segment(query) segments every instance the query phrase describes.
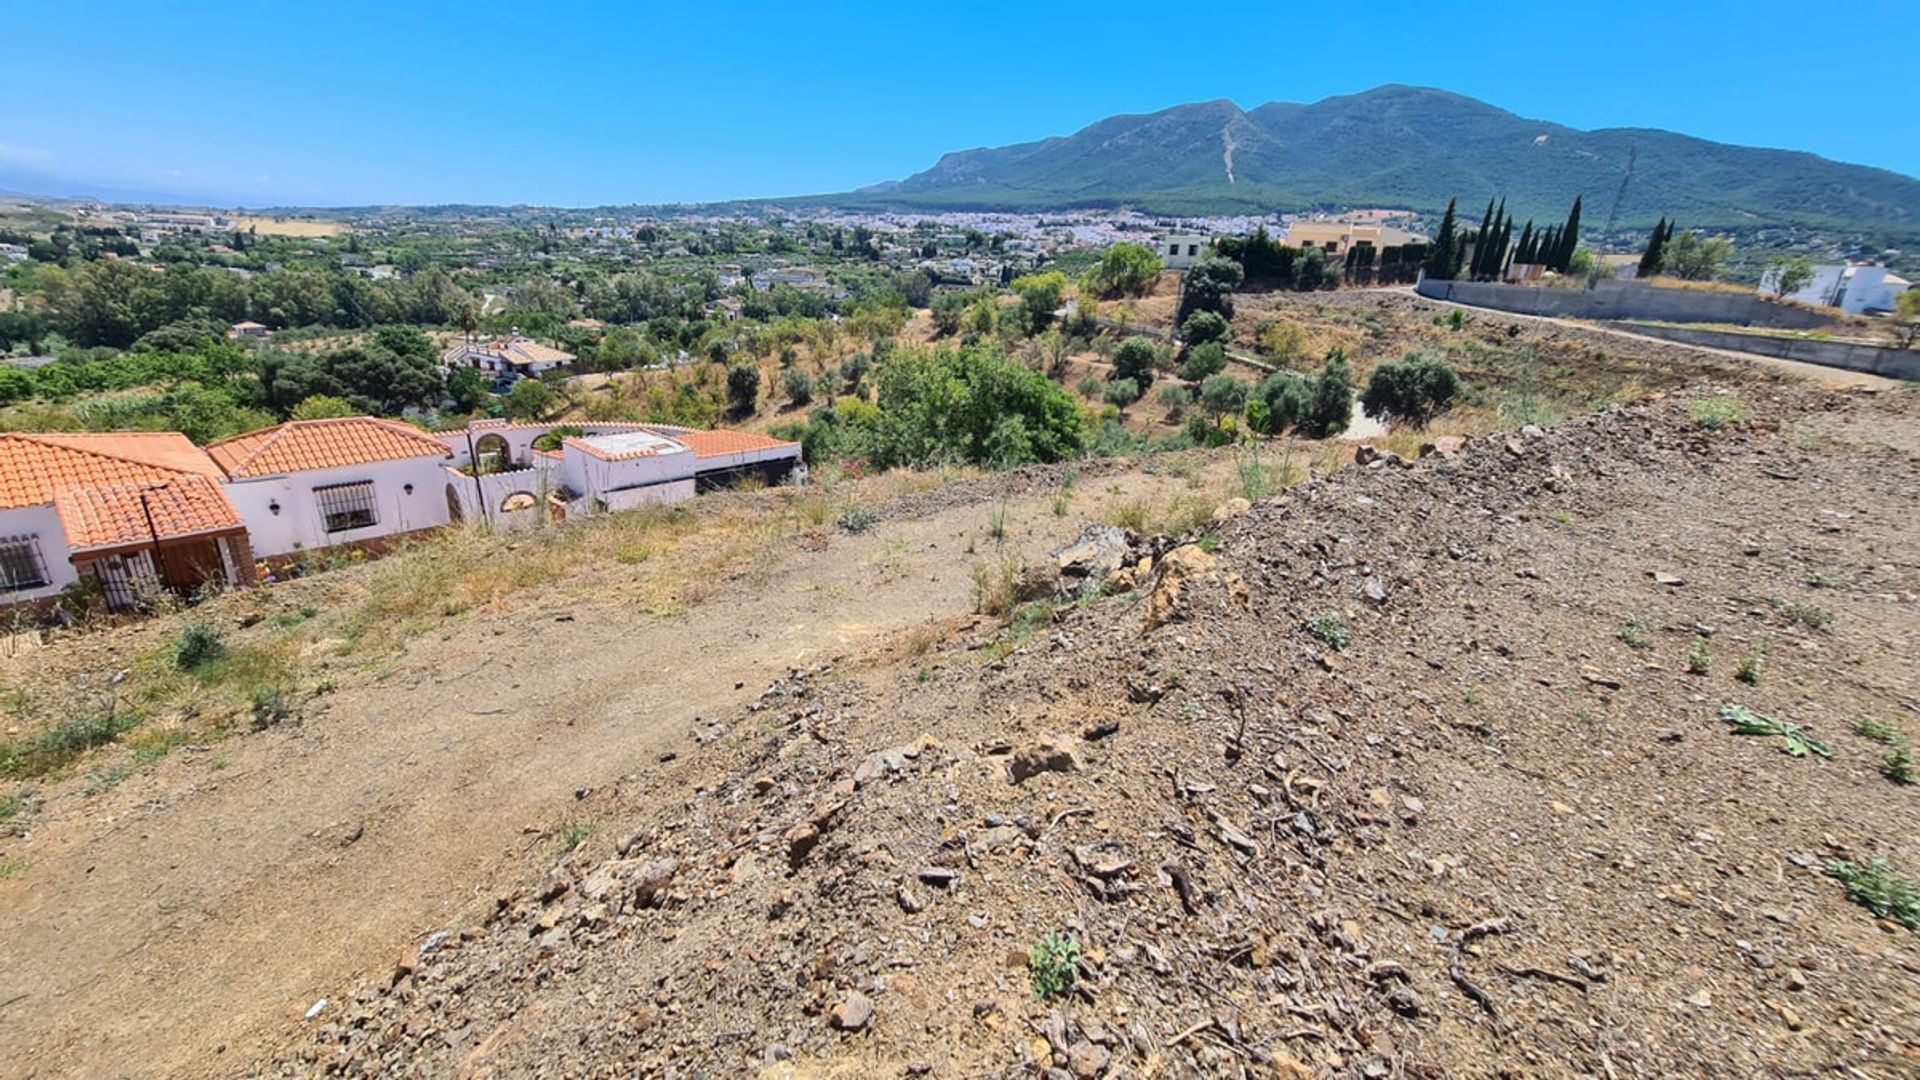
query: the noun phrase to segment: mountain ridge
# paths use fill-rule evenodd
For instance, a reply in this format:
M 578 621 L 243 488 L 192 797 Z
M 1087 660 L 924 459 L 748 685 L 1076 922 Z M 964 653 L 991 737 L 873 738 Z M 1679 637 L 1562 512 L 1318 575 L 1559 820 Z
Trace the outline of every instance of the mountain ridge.
M 1467 205 L 1501 194 L 1521 217 L 1557 220 L 1576 195 L 1585 197 L 1591 215 L 1603 221 L 1631 161 L 1634 171 L 1621 204 L 1620 225 L 1644 227 L 1663 215 L 1693 226 L 1839 227 L 1896 236 L 1920 236 L 1920 181 L 1888 170 L 1828 160 L 1804 151 L 1738 146 L 1652 128 L 1583 129 L 1525 117 L 1449 90 L 1390 84 L 1309 104 L 1273 101 L 1245 110 L 1227 99 L 1185 104 L 1153 112 L 1106 117 L 1067 135 L 948 153 L 926 170 L 845 196 L 819 199 L 927 210 L 1016 210 L 1132 207 L 1158 213 L 1266 212 L 1340 206 L 1387 206 L 1435 213 L 1457 194 Z

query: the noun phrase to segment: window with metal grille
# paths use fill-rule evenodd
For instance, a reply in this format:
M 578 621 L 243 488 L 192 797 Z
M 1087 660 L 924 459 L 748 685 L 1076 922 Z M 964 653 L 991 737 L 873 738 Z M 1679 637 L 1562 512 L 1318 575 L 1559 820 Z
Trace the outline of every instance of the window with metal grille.
M 314 492 L 326 532 L 331 533 L 368 527 L 377 523 L 373 482 L 363 481 L 315 488 Z
M 46 585 L 50 582 L 40 550 L 37 535 L 0 537 L 0 592 L 17 592 Z

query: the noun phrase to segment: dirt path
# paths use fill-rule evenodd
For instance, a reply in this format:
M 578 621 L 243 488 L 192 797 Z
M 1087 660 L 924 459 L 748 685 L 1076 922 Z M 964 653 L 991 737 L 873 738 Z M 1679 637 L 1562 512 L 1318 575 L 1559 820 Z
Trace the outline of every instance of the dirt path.
M 1609 324 L 1547 316 L 1540 316 L 1503 311 L 1420 296 L 1421 300 L 1439 307 L 1456 308 L 1475 314 L 1535 323 L 1544 323 L 1646 343 L 1677 346 L 1703 354 L 1741 362 L 1833 387 L 1893 388 L 1902 385 L 1899 380 L 1873 374 L 1738 351 L 1686 344 L 1624 330 Z M 1354 291 L 1418 297 L 1411 286 Z
M 27 1076 L 207 1075 L 241 1067 L 259 1033 L 300 1014 L 329 986 L 391 962 L 503 875 L 520 871 L 529 848 L 555 849 L 556 837 L 526 830 L 577 815 L 576 794 L 644 775 L 662 756 L 693 745 L 705 717 L 730 716 L 791 666 L 819 662 L 912 624 L 971 611 L 971 565 L 1005 556 L 1042 557 L 1114 498 L 1192 492 L 1188 479 L 1135 475 L 1084 480 L 1070 516 L 1055 515 L 1051 495 L 1009 500 L 1003 549 L 989 536 L 989 507 L 977 501 L 882 524 L 863 536 L 833 535 L 827 550 L 786 555 L 756 584 L 729 585 L 684 616 L 660 620 L 608 605 L 557 607 L 535 595 L 509 616 L 476 620 L 415 640 L 388 675 L 347 681 L 319 714 L 293 730 L 233 738 L 204 753 L 179 752 L 96 800 L 68 800 L 35 823 L 30 872 L 0 884 L 10 930 L 0 942 L 0 1040 L 9 1050 L 0 1074 Z

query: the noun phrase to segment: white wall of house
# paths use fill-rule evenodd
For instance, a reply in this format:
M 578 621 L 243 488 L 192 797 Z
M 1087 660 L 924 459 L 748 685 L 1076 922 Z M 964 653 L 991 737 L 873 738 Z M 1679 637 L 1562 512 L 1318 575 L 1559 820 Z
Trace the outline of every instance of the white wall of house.
M 407 533 L 449 524 L 450 516 L 445 495 L 444 458 L 423 457 L 307 471 L 271 478 L 228 481 L 224 490 L 249 529 L 254 556 L 260 558 Z M 370 526 L 328 533 L 314 489 L 363 481 L 373 482 L 376 522 Z M 277 501 L 280 512 L 271 510 Z
M 1189 268 L 1209 250 L 1210 238 L 1195 234 L 1181 234 L 1167 236 L 1158 241 L 1156 250 L 1164 266 L 1170 269 L 1183 270 Z
M 693 452 L 683 448 L 654 455 L 611 460 L 596 457 L 573 445 L 563 445 L 562 476 L 567 486 L 575 492 L 598 495 L 629 488 L 642 487 L 674 480 L 691 478 L 695 465 Z
M 696 484 L 692 478 L 660 483 L 645 487 L 631 488 L 603 493 L 597 497 L 605 506 L 608 511 L 624 511 L 647 505 L 677 502 L 693 499 L 696 494 Z M 591 504 L 592 499 L 582 500 Z
M 1850 315 L 1859 315 L 1869 311 L 1892 311 L 1904 286 L 1888 282 L 1889 272 L 1884 266 L 1855 265 L 1851 266 L 1829 264 L 1815 266 L 1809 282 L 1796 292 L 1786 295 L 1786 299 L 1805 303 L 1836 307 Z M 1762 295 L 1773 296 L 1777 288 L 1778 268 L 1768 268 L 1762 275 L 1759 291 Z
M 0 591 L 0 606 L 54 596 L 78 578 L 78 573 L 72 562 L 64 531 L 57 513 L 51 504 L 0 510 L 0 542 L 15 537 L 34 537 L 49 583 L 37 588 L 13 591 Z
M 463 519 L 468 522 L 483 522 L 498 528 L 518 528 L 537 523 L 545 512 L 547 495 L 559 486 L 557 462 L 544 466 L 489 474 L 475 478 L 450 467 L 443 469 L 443 483 L 451 486 L 462 507 Z M 523 494 L 531 497 L 531 505 L 514 510 L 505 509 L 508 501 L 514 496 Z

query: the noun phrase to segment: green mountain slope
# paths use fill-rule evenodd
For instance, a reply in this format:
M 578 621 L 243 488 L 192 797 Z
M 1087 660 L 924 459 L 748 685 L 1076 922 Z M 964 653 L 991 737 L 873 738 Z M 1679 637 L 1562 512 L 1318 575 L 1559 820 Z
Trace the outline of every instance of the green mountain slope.
M 1519 116 L 1460 95 L 1425 88 L 1387 86 L 1308 105 L 1270 103 L 1246 112 L 1227 100 L 1179 106 L 1151 114 L 1106 118 L 1072 135 L 1006 147 L 951 153 L 926 172 L 833 201 L 927 209 L 1016 209 L 1131 206 L 1154 212 L 1189 213 L 1295 210 L 1313 206 L 1394 206 L 1434 212 L 1457 193 L 1469 204 L 1503 193 L 1518 216 L 1557 221 L 1576 195 L 1585 195 L 1591 216 L 1608 209 L 1632 156 L 1635 170 L 1621 209 L 1621 225 L 1648 225 L 1665 215 L 1695 226 L 1795 225 L 1857 229 L 1894 236 L 1920 234 L 1920 181 L 1888 171 L 1834 162 L 1807 153 L 1731 146 L 1657 130 L 1623 129 L 1579 130 Z

